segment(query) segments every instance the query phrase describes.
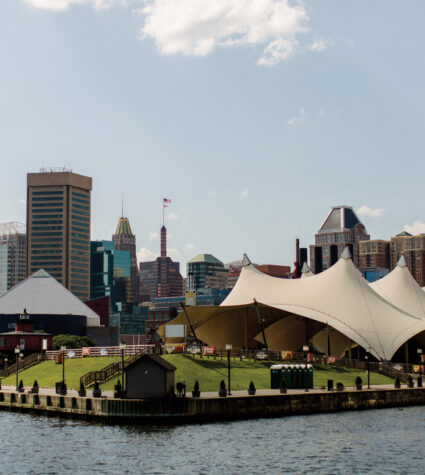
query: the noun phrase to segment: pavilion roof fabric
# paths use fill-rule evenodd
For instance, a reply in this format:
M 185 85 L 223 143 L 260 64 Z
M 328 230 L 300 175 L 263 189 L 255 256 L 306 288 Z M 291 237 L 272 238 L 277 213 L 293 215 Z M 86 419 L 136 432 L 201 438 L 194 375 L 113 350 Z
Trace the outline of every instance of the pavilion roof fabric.
M 244 267 L 233 290 L 219 307 L 188 307 L 187 312 L 190 320 L 196 323 L 196 333 L 202 339 L 204 333 L 206 342 L 213 340 L 214 332 L 223 332 L 223 326 L 234 327 L 234 323 L 243 321 L 241 316 L 245 309 L 253 306 L 254 299 L 261 305 L 282 311 L 281 318 L 292 314 L 304 317 L 330 326 L 367 350 L 377 358 L 383 360 L 390 360 L 399 347 L 412 337 L 425 330 L 425 319 L 419 311 L 421 304 L 407 306 L 408 297 L 398 298 L 391 302 L 375 291 L 371 285 L 364 279 L 348 257 L 342 257 L 332 267 L 322 273 L 301 279 L 283 279 L 269 276 L 260 272 L 251 265 Z M 187 322 L 186 316 L 182 314 L 170 324 Z M 400 285 L 404 281 L 394 273 L 398 280 L 394 285 Z M 412 283 L 408 287 L 413 294 Z M 203 332 L 204 327 L 209 329 L 208 333 Z M 244 332 L 241 326 L 238 333 Z M 400 289 L 400 295 L 404 292 Z
M 425 329 L 425 320 L 411 314 L 395 306 L 376 293 L 362 277 L 349 258 L 342 258 L 326 271 L 308 278 L 289 280 L 270 277 L 249 266 L 243 268 L 240 278 L 233 290 L 221 305 L 226 306 L 248 304 L 255 299 L 262 304 L 328 324 L 372 353 L 378 359 L 389 360 L 400 346 L 411 337 Z
M 425 319 L 425 293 L 411 274 L 407 266 L 399 263 L 391 272 L 381 279 L 369 284 L 371 288 L 388 301 L 400 308 L 414 315 Z
M 0 297 L 0 314 L 21 314 L 25 307 L 29 314 L 49 315 L 53 314 L 62 315 L 78 315 L 87 317 L 87 326 L 100 326 L 100 317 L 83 302 L 71 292 L 45 271 L 41 269 L 23 281 L 18 284 Z

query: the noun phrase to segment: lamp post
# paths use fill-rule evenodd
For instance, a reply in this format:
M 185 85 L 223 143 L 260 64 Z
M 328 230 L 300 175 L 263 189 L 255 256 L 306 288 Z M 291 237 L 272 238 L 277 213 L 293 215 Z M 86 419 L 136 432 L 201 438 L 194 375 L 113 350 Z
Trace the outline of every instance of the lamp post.
M 425 359 L 423 362 L 422 359 L 422 348 L 418 348 L 417 351 L 417 352 L 419 356 L 419 364 L 424 363 L 423 366 L 420 371 L 423 373 L 421 374 L 425 374 Z
M 16 390 L 18 390 L 18 373 L 19 369 L 18 364 L 18 358 L 20 353 L 20 349 L 18 345 L 14 350 L 14 351 L 16 358 Z
M 369 360 L 367 353 L 365 356 L 366 362 L 366 367 L 368 383 L 368 389 L 372 389 L 370 387 L 370 377 Z
M 230 359 L 230 351 L 232 348 L 232 344 L 226 344 L 227 355 L 228 363 L 228 395 L 232 396 L 231 395 L 231 378 Z
M 66 346 L 61 346 L 62 356 L 62 387 L 65 383 L 65 354 Z
M 8 357 L 5 357 L 4 360 L 4 368 L 6 371 L 7 367 Z
M 123 342 L 121 342 L 120 345 L 122 360 L 122 392 L 124 393 L 126 388 L 125 387 L 125 382 L 124 365 L 124 361 L 126 344 Z
M 309 347 L 308 345 L 304 345 L 303 347 L 303 351 L 305 354 L 305 378 L 304 376 L 305 382 L 305 392 L 308 392 L 308 366 L 308 357 Z

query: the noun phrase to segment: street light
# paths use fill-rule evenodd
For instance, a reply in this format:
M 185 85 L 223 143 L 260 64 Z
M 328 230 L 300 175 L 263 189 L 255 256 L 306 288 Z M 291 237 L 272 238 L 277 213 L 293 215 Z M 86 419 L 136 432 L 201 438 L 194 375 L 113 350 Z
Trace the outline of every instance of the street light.
M 124 364 L 124 360 L 126 344 L 123 342 L 121 342 L 120 345 L 122 360 L 122 391 L 124 394 L 125 390 L 125 383 Z
M 372 389 L 370 387 L 370 376 L 369 363 L 369 359 L 367 354 L 365 355 L 366 363 L 366 367 L 368 383 L 368 389 Z
M 6 356 L 4 359 L 4 369 L 6 370 L 7 369 L 7 365 L 8 359 Z
M 18 373 L 19 369 L 18 364 L 18 357 L 20 353 L 20 348 L 18 345 L 14 350 L 14 351 L 16 358 L 16 392 L 18 389 Z
M 66 346 L 61 346 L 62 356 L 62 387 L 64 386 L 65 382 L 65 354 Z
M 309 347 L 308 345 L 304 345 L 303 347 L 303 351 L 305 354 L 305 373 L 304 377 L 305 381 L 305 392 L 308 392 L 308 366 L 308 357 Z
M 232 344 L 226 344 L 227 355 L 228 359 L 228 386 L 229 390 L 228 393 L 230 397 L 231 395 L 231 385 L 230 366 L 230 351 L 232 348 Z
M 420 371 L 423 373 L 421 374 L 425 374 L 425 360 L 423 360 L 422 353 L 422 348 L 418 348 L 417 351 L 417 352 L 419 356 L 419 361 L 421 366 L 421 363 L 424 363 L 423 366 Z

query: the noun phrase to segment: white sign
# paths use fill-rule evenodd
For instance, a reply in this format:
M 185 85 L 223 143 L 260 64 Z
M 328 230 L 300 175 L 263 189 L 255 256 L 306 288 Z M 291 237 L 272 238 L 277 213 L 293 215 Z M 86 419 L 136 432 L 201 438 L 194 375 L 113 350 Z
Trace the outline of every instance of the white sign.
M 166 325 L 165 328 L 165 337 L 168 338 L 184 338 L 186 335 L 186 325 L 184 324 L 179 324 L 177 325 Z
M 226 350 L 231 350 L 232 348 L 232 344 L 226 344 Z

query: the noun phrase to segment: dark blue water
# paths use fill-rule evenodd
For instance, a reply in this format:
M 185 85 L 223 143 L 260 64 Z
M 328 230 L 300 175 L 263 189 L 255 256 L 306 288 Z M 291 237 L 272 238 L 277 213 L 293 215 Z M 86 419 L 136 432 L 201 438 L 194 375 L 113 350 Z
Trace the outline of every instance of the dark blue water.
M 0 473 L 15 474 L 175 474 L 279 474 L 283 473 L 338 474 L 397 474 L 402 473 L 425 474 L 425 406 L 401 409 L 391 409 L 235 422 L 171 427 L 137 427 L 97 425 L 0 411 Z

